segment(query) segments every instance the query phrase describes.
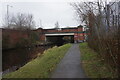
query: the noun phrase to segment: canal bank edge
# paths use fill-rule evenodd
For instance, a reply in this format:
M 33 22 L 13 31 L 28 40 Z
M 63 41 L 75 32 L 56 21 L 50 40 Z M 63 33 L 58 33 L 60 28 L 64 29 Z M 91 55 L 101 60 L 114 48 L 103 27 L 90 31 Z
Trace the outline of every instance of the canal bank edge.
M 26 65 L 22 67 L 18 70 L 14 72 L 12 72 L 3 76 L 3 78 L 49 78 L 52 71 L 64 56 L 65 54 L 71 46 L 71 44 L 65 44 L 65 45 L 58 47 L 54 47 L 50 49 L 48 49 L 48 50 L 43 53 L 45 54 L 43 54 L 39 57 L 38 57 L 35 59 L 27 63 Z

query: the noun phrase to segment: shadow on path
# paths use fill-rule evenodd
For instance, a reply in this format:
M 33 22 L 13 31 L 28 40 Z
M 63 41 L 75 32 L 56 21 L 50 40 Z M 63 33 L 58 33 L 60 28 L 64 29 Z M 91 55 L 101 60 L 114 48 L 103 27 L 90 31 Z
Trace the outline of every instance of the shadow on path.
M 52 72 L 52 77 L 50 78 L 86 78 L 85 74 L 82 68 L 80 57 L 80 55 L 79 44 L 73 44 L 72 46 L 68 51 L 64 57 L 61 61 L 57 66 L 57 67 L 53 73 Z

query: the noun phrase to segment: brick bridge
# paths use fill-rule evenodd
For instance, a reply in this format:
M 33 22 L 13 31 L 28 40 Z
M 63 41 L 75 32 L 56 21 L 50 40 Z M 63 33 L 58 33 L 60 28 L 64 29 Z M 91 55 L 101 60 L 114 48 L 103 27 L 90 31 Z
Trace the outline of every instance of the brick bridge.
M 40 33 L 40 40 L 47 41 L 58 42 L 64 40 L 62 39 L 66 40 L 65 39 L 70 40 L 70 42 L 81 42 L 85 41 L 86 35 L 84 29 L 83 31 L 83 26 L 79 26 L 77 27 L 68 28 L 54 29 L 45 29 L 39 28 L 36 30 L 35 31 Z
M 84 31 L 82 26 L 78 26 L 78 27 L 69 28 L 53 29 L 45 29 L 39 28 L 35 30 L 32 31 L 34 31 L 38 33 L 39 33 L 39 40 L 42 42 L 53 42 L 58 43 L 56 42 L 61 43 L 65 43 L 65 41 L 66 39 L 68 43 L 68 41 L 71 42 L 80 42 L 85 40 L 86 39 L 86 35 L 85 31 Z M 3 45 L 3 47 L 7 45 L 8 49 L 9 48 L 13 48 L 17 46 L 15 45 L 21 42 L 21 39 L 29 39 L 28 37 L 28 33 L 27 35 L 26 31 L 17 30 L 11 29 L 4 29 L 0 28 L 0 29 L 2 32 L 3 40 L 4 40 L 3 44 L 7 44 L 5 45 Z

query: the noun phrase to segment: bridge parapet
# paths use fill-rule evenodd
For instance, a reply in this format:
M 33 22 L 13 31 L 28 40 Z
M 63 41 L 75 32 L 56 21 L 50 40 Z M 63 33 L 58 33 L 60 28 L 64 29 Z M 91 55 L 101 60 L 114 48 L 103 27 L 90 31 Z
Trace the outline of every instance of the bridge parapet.
M 67 28 L 61 28 L 60 30 L 54 29 L 43 29 L 39 30 L 42 36 L 42 40 L 47 40 L 46 39 L 46 36 L 62 36 L 60 35 L 65 36 L 66 36 L 69 35 L 67 36 L 73 35 L 74 37 L 74 41 L 79 42 L 80 42 L 85 40 L 85 35 L 86 35 L 84 30 L 83 32 L 83 27 L 81 26 L 77 26 L 79 27 Z M 41 30 L 42 30 L 42 31 L 41 32 Z M 43 38 L 44 38 L 45 39 L 43 39 Z

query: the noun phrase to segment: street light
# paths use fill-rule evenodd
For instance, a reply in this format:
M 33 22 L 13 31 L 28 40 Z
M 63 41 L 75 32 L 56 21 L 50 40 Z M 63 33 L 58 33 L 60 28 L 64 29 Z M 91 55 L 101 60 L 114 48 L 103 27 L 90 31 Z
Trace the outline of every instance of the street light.
M 7 5 L 7 25 L 9 29 L 9 7 L 13 7 L 14 6 Z

